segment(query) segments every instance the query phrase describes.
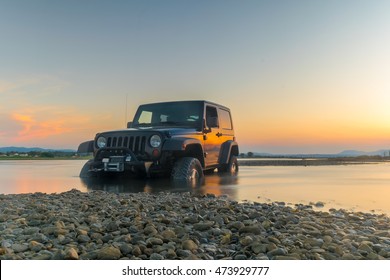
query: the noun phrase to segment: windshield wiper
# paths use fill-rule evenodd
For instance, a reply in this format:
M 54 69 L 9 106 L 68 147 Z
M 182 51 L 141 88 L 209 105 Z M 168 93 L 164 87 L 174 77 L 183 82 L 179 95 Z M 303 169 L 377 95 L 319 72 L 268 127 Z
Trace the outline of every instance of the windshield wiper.
M 158 125 L 160 123 L 139 123 L 132 126 L 139 127 L 149 127 Z

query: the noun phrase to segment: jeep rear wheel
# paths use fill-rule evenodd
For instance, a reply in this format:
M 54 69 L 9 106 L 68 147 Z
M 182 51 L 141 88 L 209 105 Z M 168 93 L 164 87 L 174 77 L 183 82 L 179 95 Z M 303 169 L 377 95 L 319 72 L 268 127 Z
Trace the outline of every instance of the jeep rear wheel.
M 227 173 L 232 175 L 236 175 L 238 172 L 239 167 L 238 166 L 238 161 L 236 156 L 231 156 L 228 164 L 224 164 L 218 168 L 218 172 L 223 173 Z
M 182 181 L 188 182 L 193 184 L 196 185 L 200 183 L 203 177 L 203 174 L 202 167 L 198 159 L 190 157 L 185 157 L 180 159 L 175 163 L 171 176 L 173 180 Z

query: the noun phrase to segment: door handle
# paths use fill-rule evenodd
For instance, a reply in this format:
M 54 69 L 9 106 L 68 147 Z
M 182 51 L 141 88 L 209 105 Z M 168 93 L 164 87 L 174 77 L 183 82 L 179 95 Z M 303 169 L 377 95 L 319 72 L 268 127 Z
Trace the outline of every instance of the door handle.
M 216 134 L 217 137 L 221 137 L 223 134 L 219 132 Z

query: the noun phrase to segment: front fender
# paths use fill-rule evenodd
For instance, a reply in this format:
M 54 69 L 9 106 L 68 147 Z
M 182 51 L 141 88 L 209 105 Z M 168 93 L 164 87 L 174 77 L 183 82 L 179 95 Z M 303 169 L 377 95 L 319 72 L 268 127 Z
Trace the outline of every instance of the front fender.
M 78 154 L 82 154 L 93 153 L 94 151 L 94 140 L 89 140 L 91 141 L 87 141 L 80 144 L 77 151 Z

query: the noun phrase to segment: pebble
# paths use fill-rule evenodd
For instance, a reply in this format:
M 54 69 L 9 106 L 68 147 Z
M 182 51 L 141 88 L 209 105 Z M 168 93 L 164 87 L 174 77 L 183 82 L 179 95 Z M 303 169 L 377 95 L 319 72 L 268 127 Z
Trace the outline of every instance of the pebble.
M 44 249 L 46 247 L 43 244 L 35 241 L 30 241 L 29 246 L 29 248 L 31 251 L 38 252 Z
M 270 257 L 272 257 L 280 255 L 286 255 L 287 253 L 287 251 L 283 248 L 277 248 L 273 250 L 268 252 L 267 255 Z
M 77 252 L 74 248 L 68 248 L 65 252 L 65 254 L 64 259 L 69 260 L 75 260 L 79 259 L 79 256 Z
M 97 257 L 98 259 L 107 260 L 113 260 L 118 259 L 121 257 L 121 253 L 119 249 L 112 246 L 108 246 L 110 247 L 105 247 L 101 249 L 97 252 Z
M 185 250 L 193 251 L 198 249 L 198 247 L 196 243 L 192 240 L 186 240 L 182 242 L 182 248 Z
M 29 250 L 29 246 L 25 244 L 14 244 L 11 246 L 12 250 L 16 253 L 19 253 L 24 252 Z
M 163 260 L 164 258 L 163 256 L 157 253 L 152 253 L 150 256 L 150 260 Z
M 194 230 L 203 231 L 209 230 L 213 225 L 213 222 L 206 222 L 202 223 L 197 223 L 193 225 Z
M 366 259 L 375 260 L 390 259 L 390 219 L 385 215 L 381 215 L 332 209 L 327 212 L 314 211 L 310 205 L 299 204 L 295 206 L 281 202 L 275 203 L 239 203 L 228 198 L 211 195 L 202 196 L 189 193 L 127 193 L 119 194 L 96 191 L 85 193 L 74 190 L 58 194 L 34 194 L 2 195 L 0 207 L 0 260 L 15 259 L 92 259 L 139 259 L 144 260 L 187 259 L 266 260 L 270 259 L 279 260 L 303 259 L 354 260 Z M 322 207 L 321 203 L 312 203 L 316 208 Z

